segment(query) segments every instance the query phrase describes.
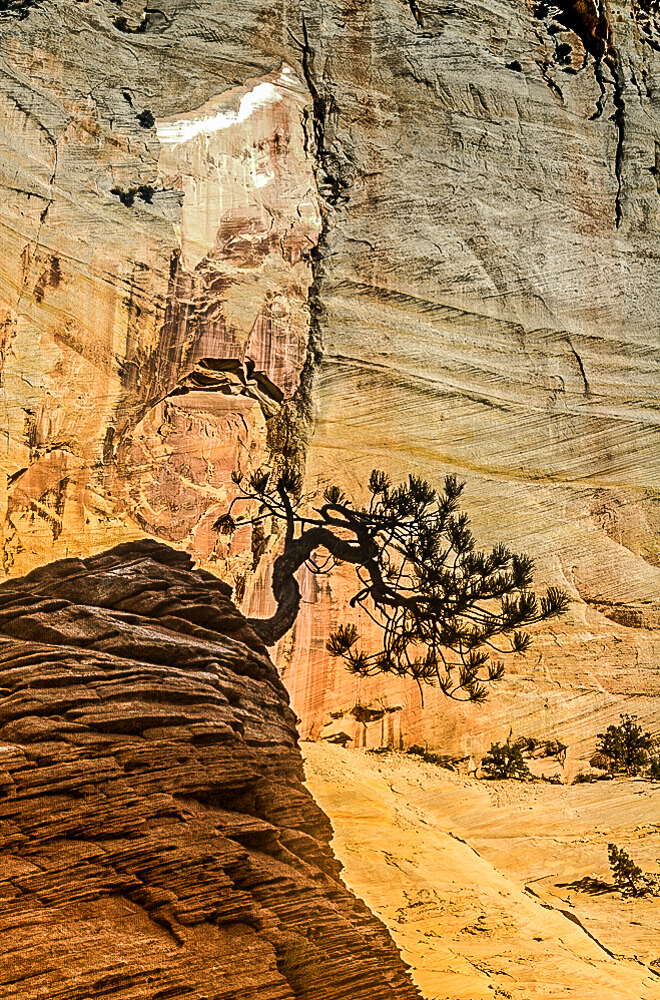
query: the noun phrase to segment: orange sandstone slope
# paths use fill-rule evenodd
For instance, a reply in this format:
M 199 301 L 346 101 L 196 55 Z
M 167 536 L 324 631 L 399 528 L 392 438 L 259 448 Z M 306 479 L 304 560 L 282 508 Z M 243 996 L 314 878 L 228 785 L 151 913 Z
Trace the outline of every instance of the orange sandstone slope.
M 189 556 L 146 539 L 119 546 L 95 557 L 54 563 L 0 587 L 0 997 L 25 1000 L 110 996 L 125 1000 L 186 997 L 197 1000 L 411 1000 L 418 995 L 385 928 L 340 881 L 339 866 L 328 845 L 332 828 L 302 783 L 302 765 L 288 697 L 264 649 L 228 599 L 226 586 L 204 571 L 192 572 Z
M 612 884 L 607 858 L 607 841 L 614 837 L 648 870 L 655 867 L 659 833 L 656 825 L 639 821 L 657 813 L 660 789 L 629 781 L 610 785 L 566 787 L 469 780 L 401 754 L 377 755 L 320 744 L 303 744 L 307 785 L 331 819 L 335 832 L 333 848 L 345 865 L 344 878 L 390 928 L 424 997 L 430 1000 L 600 1000 L 658 1000 L 660 996 L 660 935 L 657 918 L 657 899 L 623 899 Z M 589 892 L 588 883 L 599 885 L 597 893 Z

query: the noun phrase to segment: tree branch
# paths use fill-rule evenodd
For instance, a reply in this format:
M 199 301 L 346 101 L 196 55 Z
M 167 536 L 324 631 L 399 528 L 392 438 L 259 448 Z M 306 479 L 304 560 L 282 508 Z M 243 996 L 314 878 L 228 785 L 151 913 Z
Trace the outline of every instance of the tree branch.
M 270 619 L 249 618 L 248 623 L 266 645 L 274 645 L 292 626 L 298 614 L 301 598 L 299 585 L 294 575 L 317 548 L 323 545 L 336 559 L 356 565 L 364 564 L 366 556 L 361 545 L 338 538 L 330 529 L 322 526 L 317 526 L 303 532 L 298 539 L 292 538 L 282 553 L 273 563 L 272 590 L 278 608 Z

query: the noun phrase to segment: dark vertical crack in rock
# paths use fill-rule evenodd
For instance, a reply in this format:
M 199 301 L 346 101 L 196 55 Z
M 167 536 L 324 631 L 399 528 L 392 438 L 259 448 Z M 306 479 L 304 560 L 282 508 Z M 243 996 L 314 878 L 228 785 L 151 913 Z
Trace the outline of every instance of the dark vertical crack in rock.
M 424 21 L 423 16 L 419 7 L 415 0 L 408 0 L 409 7 L 418 26 L 424 28 Z
M 626 121 L 624 91 L 625 81 L 622 66 L 613 42 L 613 34 L 608 17 L 605 0 L 559 0 L 558 6 L 553 8 L 545 2 L 539 3 L 534 10 L 537 19 L 544 21 L 548 18 L 577 35 L 586 50 L 594 59 L 594 74 L 600 90 L 600 94 L 592 120 L 600 119 L 603 114 L 607 93 L 606 84 L 613 85 L 613 102 L 615 110 L 612 119 L 617 132 L 616 150 L 614 168 L 617 190 L 615 201 L 615 225 L 618 230 L 623 222 L 622 202 L 625 131 Z M 544 80 L 554 90 L 558 88 L 548 75 L 549 63 L 539 64 Z M 611 79 L 605 77 L 605 66 L 610 71 Z
M 617 132 L 617 142 L 615 158 L 615 175 L 617 183 L 617 192 L 615 202 L 615 220 L 616 228 L 619 228 L 623 220 L 622 205 L 623 173 L 624 146 L 625 136 L 625 102 L 623 97 L 622 74 L 614 71 L 615 85 L 613 100 L 616 109 L 613 117 Z
M 556 82 L 551 77 L 548 71 L 551 64 L 547 61 L 537 63 L 541 72 L 542 77 L 546 84 L 553 93 L 560 101 L 563 105 L 565 104 L 562 90 Z
M 655 139 L 655 148 L 654 165 L 651 169 L 651 171 L 654 175 L 658 192 L 660 195 L 660 142 Z
M 333 109 L 333 99 L 322 94 L 317 85 L 314 65 L 316 53 L 309 41 L 306 19 L 303 14 L 302 21 L 303 43 L 298 42 L 301 48 L 303 73 L 312 101 L 311 127 L 315 148 L 317 190 L 321 198 L 334 208 L 347 201 L 346 184 L 341 175 L 341 167 L 335 154 L 331 152 L 326 141 L 326 134 L 329 117 Z
M 285 401 L 276 417 L 268 421 L 268 447 L 286 472 L 301 473 L 304 469 L 306 446 L 313 419 L 312 391 L 314 376 L 323 356 L 322 337 L 322 323 L 324 309 L 321 289 L 324 253 L 326 245 L 330 211 L 347 201 L 346 186 L 342 179 L 338 161 L 328 148 L 326 134 L 328 119 L 332 111 L 333 101 L 321 92 L 315 67 L 316 52 L 310 41 L 307 21 L 303 13 L 301 19 L 302 41 L 289 30 L 289 35 L 300 50 L 302 71 L 311 99 L 311 108 L 303 124 L 305 131 L 305 153 L 313 159 L 317 191 L 322 207 L 322 224 L 317 245 L 310 250 L 312 281 L 308 296 L 309 320 L 309 336 L 305 360 L 300 376 L 299 386 L 292 400 Z
M 607 95 L 606 84 L 603 72 L 603 64 L 602 59 L 597 59 L 594 66 L 594 76 L 599 87 L 600 93 L 596 103 L 596 109 L 593 115 L 590 116 L 590 120 L 595 121 L 601 118 L 603 114 Z
M 573 345 L 570 337 L 567 337 L 567 341 L 571 351 L 577 363 L 584 385 L 586 397 L 591 397 L 591 390 L 589 382 L 586 375 L 584 365 L 580 356 Z

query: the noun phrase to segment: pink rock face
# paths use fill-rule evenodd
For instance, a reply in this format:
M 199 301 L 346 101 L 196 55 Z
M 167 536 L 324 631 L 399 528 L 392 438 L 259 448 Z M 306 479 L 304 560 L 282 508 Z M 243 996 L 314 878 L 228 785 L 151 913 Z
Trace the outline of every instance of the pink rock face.
M 203 561 L 213 561 L 223 541 L 211 527 L 218 511 L 237 490 L 230 479 L 232 473 L 240 464 L 247 474 L 260 467 L 267 456 L 265 445 L 265 422 L 258 402 L 246 398 L 227 396 L 217 392 L 198 392 L 193 391 L 160 402 L 149 411 L 135 429 L 119 458 L 121 495 L 122 503 L 133 511 L 147 533 L 183 543 Z M 151 471 L 147 477 L 143 471 L 146 467 Z
M 321 225 L 311 155 L 301 120 L 310 94 L 287 64 L 227 90 L 214 77 L 179 100 L 179 107 L 161 116 L 143 113 L 146 102 L 127 81 L 106 104 L 83 100 L 59 78 L 61 69 L 48 51 L 18 32 L 12 57 L 22 73 L 37 75 L 53 100 L 43 122 L 14 108 L 5 133 L 6 162 L 26 183 L 5 205 L 0 288 L 0 349 L 6 422 L 4 465 L 9 485 L 2 517 L 4 572 L 17 574 L 54 556 L 89 552 L 101 545 L 149 533 L 185 546 L 200 560 L 214 562 L 236 580 L 252 560 L 249 552 L 226 564 L 227 547 L 210 528 L 233 495 L 230 473 L 239 465 L 246 474 L 270 459 L 266 423 L 297 390 L 309 336 L 308 292 L 312 279 L 310 254 L 317 244 Z

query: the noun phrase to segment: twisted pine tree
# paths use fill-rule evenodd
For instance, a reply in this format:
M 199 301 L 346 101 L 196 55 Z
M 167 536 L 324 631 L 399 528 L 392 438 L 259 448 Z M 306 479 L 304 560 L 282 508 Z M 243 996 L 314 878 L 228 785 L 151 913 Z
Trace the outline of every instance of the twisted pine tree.
M 240 493 L 213 526 L 222 533 L 231 534 L 239 524 L 257 524 L 273 517 L 285 523 L 284 547 L 273 566 L 272 589 L 278 608 L 270 619 L 248 619 L 251 626 L 268 646 L 273 644 L 291 628 L 299 611 L 300 591 L 294 574 L 304 563 L 315 573 L 327 573 L 339 562 L 355 566 L 358 587 L 349 604 L 360 607 L 383 629 L 382 647 L 369 654 L 357 648 L 359 633 L 353 624 L 339 626 L 326 641 L 330 655 L 343 658 L 352 673 L 363 676 L 385 673 L 411 677 L 419 684 L 437 684 L 448 697 L 480 703 L 487 697 L 487 685 L 503 677 L 503 662 L 491 659 L 491 651 L 525 653 L 531 642 L 525 627 L 563 614 L 569 604 L 568 594 L 554 587 L 539 599 L 531 589 L 533 559 L 513 553 L 502 544 L 488 552 L 476 550 L 466 513 L 458 513 L 458 501 L 465 485 L 448 475 L 442 490 L 436 491 L 424 480 L 411 474 L 406 482 L 394 487 L 383 472 L 373 470 L 369 481 L 370 503 L 356 508 L 336 485 L 326 489 L 320 506 L 304 505 L 299 477 L 275 477 L 263 470 L 245 480 L 239 472 L 232 476 Z M 257 513 L 233 516 L 234 504 L 247 500 L 257 503 Z

